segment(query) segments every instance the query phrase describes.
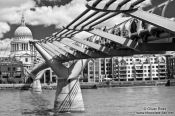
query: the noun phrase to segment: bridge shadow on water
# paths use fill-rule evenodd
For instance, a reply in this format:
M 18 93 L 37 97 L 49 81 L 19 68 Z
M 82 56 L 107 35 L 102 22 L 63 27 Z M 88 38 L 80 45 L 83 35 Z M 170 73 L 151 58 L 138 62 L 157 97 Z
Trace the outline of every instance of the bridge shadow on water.
M 56 113 L 54 109 L 52 108 L 48 108 L 49 104 L 50 106 L 50 101 L 49 101 L 42 96 L 42 92 L 36 92 L 30 91 L 31 94 L 29 98 L 30 100 L 26 103 L 30 103 L 34 109 L 30 109 L 24 108 L 20 109 L 23 111 L 21 111 L 22 115 L 27 116 L 74 116 L 70 113 Z

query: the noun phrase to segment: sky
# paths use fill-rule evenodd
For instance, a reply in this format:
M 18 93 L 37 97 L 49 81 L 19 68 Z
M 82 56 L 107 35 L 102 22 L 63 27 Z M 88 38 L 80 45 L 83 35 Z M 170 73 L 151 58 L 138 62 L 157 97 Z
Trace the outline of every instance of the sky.
M 58 4 L 55 6 L 41 6 L 46 4 L 42 4 L 42 0 L 0 0 L 0 56 L 7 56 L 4 54 L 9 54 L 10 48 L 9 44 L 13 37 L 13 36 L 15 29 L 20 25 L 21 15 L 23 10 L 24 12 L 26 24 L 31 30 L 33 35 L 34 40 L 35 39 L 42 39 L 46 37 L 59 30 L 60 27 L 64 26 L 70 22 L 84 10 L 86 1 L 84 0 L 58 0 Z M 45 0 L 48 1 L 48 2 L 53 0 Z M 30 10 L 34 8 L 36 9 L 34 10 Z
M 31 30 L 33 34 L 33 38 L 36 39 L 42 39 L 46 37 L 59 30 L 61 26 L 65 26 L 85 10 L 85 4 L 88 2 L 85 0 L 0 0 L 0 56 L 4 55 L 9 53 L 10 48 L 9 44 L 13 37 L 13 34 L 15 30 L 20 24 L 21 16 L 23 10 L 24 12 L 26 24 Z M 148 7 L 148 6 L 152 6 L 157 4 L 159 2 L 166 1 L 164 0 L 146 0 L 144 4 Z M 117 17 L 110 21 L 106 22 L 105 25 L 111 25 L 111 23 L 116 24 L 120 21 L 121 17 Z M 84 33 L 79 36 L 83 38 L 85 34 L 86 36 L 86 33 Z M 53 5 L 54 1 L 57 5 Z M 5 52 L 8 51 L 8 53 Z

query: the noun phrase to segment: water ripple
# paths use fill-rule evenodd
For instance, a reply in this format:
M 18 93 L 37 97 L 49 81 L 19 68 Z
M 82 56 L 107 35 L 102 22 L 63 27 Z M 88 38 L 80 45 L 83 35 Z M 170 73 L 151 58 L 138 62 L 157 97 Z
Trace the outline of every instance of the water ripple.
M 170 111 L 174 113 L 174 114 L 168 116 L 174 116 L 175 114 L 175 108 L 174 110 L 175 104 L 175 87 L 127 87 L 125 88 L 102 88 L 96 89 L 82 90 L 85 105 L 86 111 L 83 113 L 66 113 L 54 114 L 53 105 L 55 94 L 55 90 L 45 90 L 41 93 L 34 93 L 31 91 L 8 90 L 1 90 L 0 93 L 0 116 L 108 116 L 118 116 L 116 115 L 123 116 L 137 116 L 135 113 L 139 111 L 143 111 L 145 107 L 165 107 L 167 112 Z M 167 116 L 169 115 L 165 115 L 163 116 Z

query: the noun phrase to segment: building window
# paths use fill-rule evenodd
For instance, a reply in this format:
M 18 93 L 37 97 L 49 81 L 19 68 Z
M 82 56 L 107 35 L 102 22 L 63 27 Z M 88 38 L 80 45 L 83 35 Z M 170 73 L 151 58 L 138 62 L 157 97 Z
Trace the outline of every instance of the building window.
M 16 69 L 17 68 L 13 67 L 13 71 L 16 71 Z
M 23 42 L 21 45 L 22 51 L 23 49 Z
M 26 50 L 28 50 L 28 44 L 26 44 Z
M 10 71 L 10 67 L 8 67 L 8 71 Z
M 93 67 L 89 67 L 89 70 L 93 70 Z
M 90 76 L 90 79 L 93 79 L 93 76 Z
M 28 58 L 25 58 L 25 62 L 28 62 Z
M 90 74 L 93 74 L 93 71 L 90 71 Z

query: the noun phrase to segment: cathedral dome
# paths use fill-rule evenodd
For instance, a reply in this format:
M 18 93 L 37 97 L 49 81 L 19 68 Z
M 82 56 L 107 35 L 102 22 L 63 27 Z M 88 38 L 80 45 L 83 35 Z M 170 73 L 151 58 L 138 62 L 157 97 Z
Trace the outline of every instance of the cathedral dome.
M 15 30 L 14 35 L 15 40 L 18 39 L 16 40 L 27 39 L 32 39 L 33 38 L 31 30 L 25 25 L 25 21 L 23 16 L 21 20 L 21 25 Z
M 31 30 L 27 27 L 22 25 L 20 26 L 16 29 L 14 34 L 15 38 L 20 38 L 18 39 L 22 38 L 20 39 L 25 38 L 27 38 L 25 37 L 29 38 L 27 37 L 32 38 L 32 34 Z

